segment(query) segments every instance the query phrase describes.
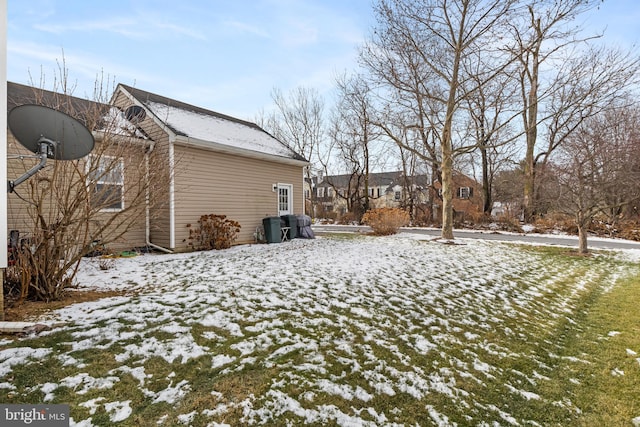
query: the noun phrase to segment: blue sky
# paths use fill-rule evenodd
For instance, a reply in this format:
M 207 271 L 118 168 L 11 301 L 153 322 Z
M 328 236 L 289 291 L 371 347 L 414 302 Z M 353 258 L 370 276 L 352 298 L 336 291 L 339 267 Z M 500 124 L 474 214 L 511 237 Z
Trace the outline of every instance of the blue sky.
M 71 84 L 77 84 L 73 95 L 91 98 L 96 77 L 102 73 L 119 82 L 244 119 L 253 119 L 261 109 L 270 109 L 270 94 L 274 86 L 286 91 L 301 85 L 313 87 L 323 94 L 330 95 L 335 74 L 356 68 L 358 46 L 365 38 L 373 22 L 370 0 L 136 0 L 83 1 L 73 0 L 8 0 L 7 80 L 28 84 L 31 76 L 38 86 L 42 75 L 45 79 L 44 87 L 51 90 L 57 67 L 56 62 L 65 58 Z M 640 39 L 640 0 L 606 0 L 602 6 L 585 18 L 585 24 L 593 31 L 606 30 L 606 40 L 629 47 Z

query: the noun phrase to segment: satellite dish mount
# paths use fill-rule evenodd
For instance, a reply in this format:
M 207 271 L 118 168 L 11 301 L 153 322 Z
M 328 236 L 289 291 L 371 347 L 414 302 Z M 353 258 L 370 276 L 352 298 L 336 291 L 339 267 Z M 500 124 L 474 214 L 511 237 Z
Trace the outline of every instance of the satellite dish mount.
M 56 142 L 42 136 L 38 141 L 39 150 L 38 151 L 38 157 L 40 158 L 40 162 L 14 181 L 8 181 L 8 192 L 14 192 L 15 187 L 31 177 L 46 166 L 47 160 L 49 158 L 53 158 L 57 144 Z
M 9 127 L 16 138 L 22 145 L 36 155 L 40 162 L 15 180 L 8 182 L 8 192 L 13 192 L 16 186 L 27 180 L 46 166 L 47 159 L 64 160 L 72 160 L 81 158 L 89 154 L 95 145 L 93 135 L 82 123 L 64 113 L 44 106 L 27 104 L 13 108 L 9 114 L 8 121 Z

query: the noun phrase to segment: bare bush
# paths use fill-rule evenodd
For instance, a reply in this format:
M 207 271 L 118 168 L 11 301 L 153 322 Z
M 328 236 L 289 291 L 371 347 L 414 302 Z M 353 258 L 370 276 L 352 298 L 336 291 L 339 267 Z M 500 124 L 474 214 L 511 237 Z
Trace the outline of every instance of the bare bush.
M 15 225 L 20 231 L 20 241 L 14 266 L 21 272 L 19 278 L 22 298 L 50 301 L 60 299 L 66 288 L 72 286 L 82 258 L 95 251 L 96 245 L 125 244 L 129 232 L 139 232 L 158 206 L 164 203 L 158 192 L 150 193 L 150 182 L 158 189 L 168 188 L 169 174 L 161 156 L 151 152 L 149 140 L 138 132 L 136 127 L 124 119 L 121 111 L 103 102 L 111 91 L 97 84 L 99 91 L 95 96 L 96 102 L 74 97 L 66 93 L 58 93 L 32 87 L 32 93 L 10 100 L 13 105 L 39 104 L 61 111 L 77 119 L 93 132 L 96 142 L 93 150 L 86 158 L 70 161 L 50 161 L 44 169 L 10 193 L 8 202 L 12 212 L 16 212 Z M 18 176 L 31 167 L 34 160 L 26 156 L 11 160 L 8 166 L 10 176 Z M 18 144 L 10 137 L 10 149 L 22 152 Z
M 198 221 L 198 226 L 194 227 L 188 223 L 190 245 L 196 250 L 227 249 L 234 243 L 241 228 L 240 224 L 236 221 L 229 219 L 224 215 L 208 214 L 210 215 L 202 215 Z
M 374 234 L 379 235 L 389 235 L 396 234 L 400 227 L 408 225 L 410 221 L 409 213 L 399 208 L 378 208 L 367 211 L 362 218 L 362 223 L 369 225 L 372 229 Z

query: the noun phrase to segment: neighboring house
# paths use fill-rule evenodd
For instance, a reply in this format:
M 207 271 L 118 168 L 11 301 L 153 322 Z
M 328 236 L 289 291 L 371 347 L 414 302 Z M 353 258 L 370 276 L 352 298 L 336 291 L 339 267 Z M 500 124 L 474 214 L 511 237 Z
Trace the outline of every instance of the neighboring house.
M 476 215 L 482 212 L 483 207 L 482 188 L 480 184 L 474 179 L 455 170 L 453 176 L 454 189 L 453 198 L 453 203 L 454 219 L 457 221 L 466 221 L 470 215 Z M 434 200 L 433 209 L 433 218 L 439 220 L 442 218 L 442 213 L 441 184 L 437 181 L 434 185 L 439 197 Z
M 380 207 L 394 207 L 405 206 L 409 198 L 409 192 L 413 190 L 414 200 L 425 201 L 425 187 L 410 179 L 408 186 L 403 177 L 403 172 L 384 172 L 369 174 L 367 185 L 365 185 L 365 177 L 361 175 L 331 175 L 321 178 L 316 186 L 316 200 L 324 212 L 335 212 L 340 215 L 353 211 L 355 207 L 350 205 L 351 203 L 364 198 L 366 187 L 368 192 L 369 206 L 373 208 Z M 420 182 L 425 180 L 421 178 Z
M 140 139 L 140 155 L 149 156 L 157 169 L 155 174 L 166 177 L 162 185 L 152 185 L 149 197 L 155 200 L 153 211 L 142 214 L 139 226 L 123 237 L 121 245 L 128 248 L 149 245 L 169 250 L 187 250 L 189 242 L 189 224 L 196 226 L 200 216 L 212 213 L 226 216 L 241 223 L 241 230 L 236 243 L 252 242 L 257 227 L 261 226 L 263 217 L 304 213 L 303 169 L 309 162 L 255 124 L 128 86 L 119 84 L 113 94 L 110 105 L 104 106 L 105 111 L 116 111 L 127 125 L 135 129 L 133 137 Z M 145 179 L 143 163 L 122 157 L 123 180 L 107 184 L 124 185 L 126 173 L 138 173 L 140 179 Z M 33 93 L 52 94 L 9 83 L 9 98 L 16 92 L 27 88 Z M 18 103 L 39 103 L 36 96 L 23 100 Z M 9 217 L 9 229 L 17 228 L 21 224 L 13 223 Z M 129 164 L 135 165 L 136 172 L 127 170 Z M 112 211 L 118 211 L 121 205 L 114 205 Z M 71 98 L 76 103 L 90 102 Z M 14 196 L 9 203 L 19 203 Z M 16 146 L 9 144 L 10 151 Z M 123 199 L 122 207 L 128 202 Z
M 416 217 L 425 215 L 434 220 L 439 220 L 441 216 L 441 204 L 440 183 L 430 184 L 429 176 L 421 175 L 406 178 L 400 170 L 395 172 L 369 173 L 368 186 L 369 203 L 370 208 L 391 207 L 413 208 Z M 365 189 L 364 176 L 347 175 L 331 175 L 319 178 L 315 188 L 316 201 L 322 211 L 342 215 L 353 210 L 349 205 L 349 200 L 362 199 Z M 454 176 L 455 191 L 453 204 L 455 212 L 459 219 L 470 213 L 480 211 L 482 206 L 481 194 L 479 184 L 471 178 L 456 172 Z

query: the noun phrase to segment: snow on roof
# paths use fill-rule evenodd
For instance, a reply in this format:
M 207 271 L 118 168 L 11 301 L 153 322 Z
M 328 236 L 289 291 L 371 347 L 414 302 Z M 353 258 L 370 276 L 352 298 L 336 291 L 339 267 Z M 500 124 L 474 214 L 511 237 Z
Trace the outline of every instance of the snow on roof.
M 290 158 L 298 158 L 295 152 L 278 140 L 257 126 L 247 123 L 227 119 L 213 115 L 151 101 L 147 101 L 145 105 L 161 120 L 178 133 L 195 139 L 217 143 L 232 147 L 278 156 Z
M 130 136 L 145 139 L 149 139 L 140 130 L 140 129 L 124 117 L 123 112 L 118 109 L 118 108 L 111 106 L 101 120 L 99 129 L 96 130 L 122 136 Z

